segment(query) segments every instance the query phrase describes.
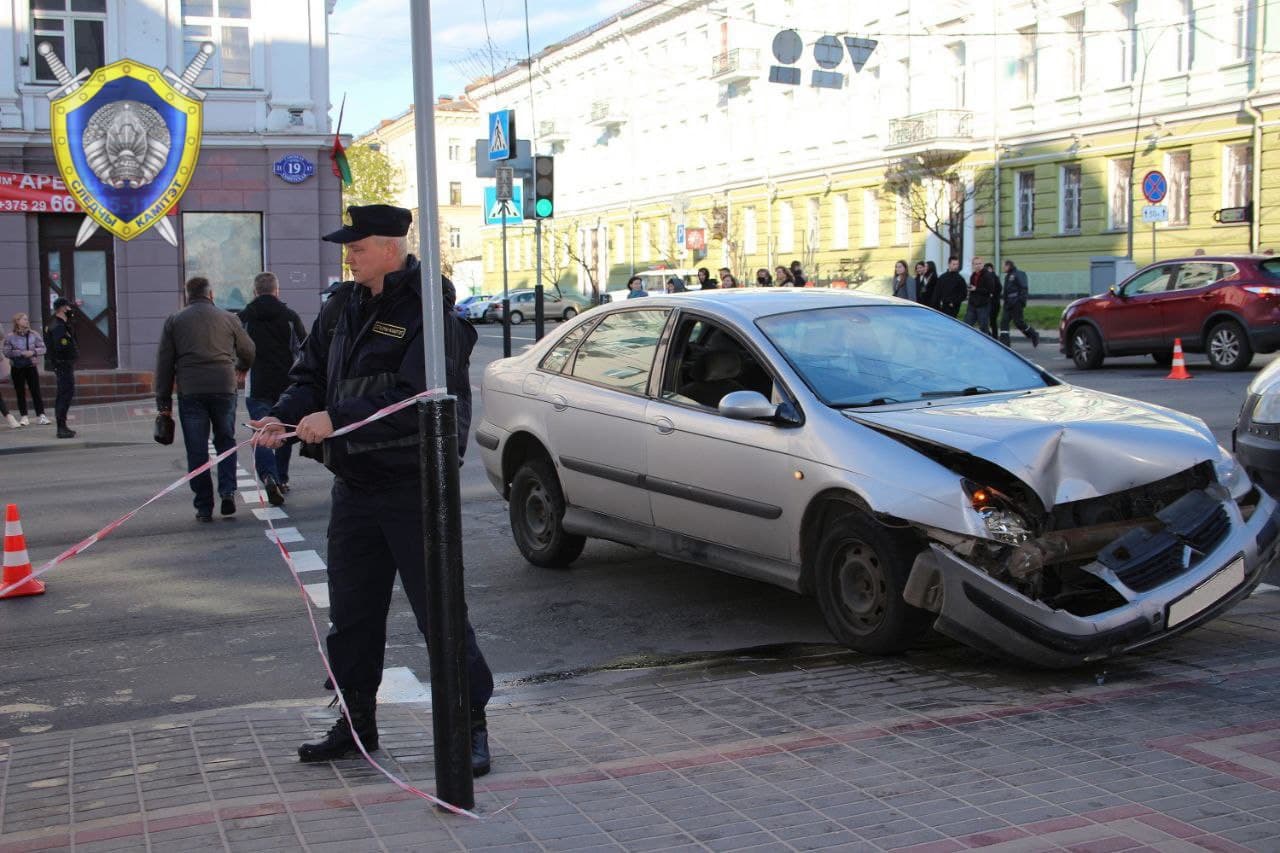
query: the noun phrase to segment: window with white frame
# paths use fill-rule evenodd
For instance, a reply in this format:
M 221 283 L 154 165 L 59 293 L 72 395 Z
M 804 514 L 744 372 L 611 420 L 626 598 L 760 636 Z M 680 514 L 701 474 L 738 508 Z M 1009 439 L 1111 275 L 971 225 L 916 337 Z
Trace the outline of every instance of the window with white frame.
M 868 189 L 863 192 L 862 215 L 862 247 L 875 247 L 879 245 L 880 233 L 880 212 L 878 195 L 875 189 Z
M 673 260 L 667 257 L 671 247 L 671 236 L 670 223 L 668 219 L 664 217 L 658 221 L 658 251 L 662 259 Z
M 1249 205 L 1252 200 L 1252 170 L 1253 148 L 1252 144 L 1226 145 L 1224 153 L 1223 188 L 1223 207 L 1241 207 Z
M 807 200 L 806 233 L 805 250 L 816 250 L 820 248 L 821 223 L 821 208 L 820 199 L 812 197 Z
M 778 212 L 778 231 L 777 250 L 782 253 L 790 253 L 794 251 L 795 241 L 795 228 L 793 208 L 791 202 L 780 202 Z
M 1183 150 L 1168 152 L 1165 161 L 1165 171 L 1168 181 L 1168 194 L 1166 203 L 1169 210 L 1168 225 L 1189 225 L 1190 191 L 1190 150 Z
M 1194 0 L 1179 0 L 1180 8 L 1178 18 L 1174 25 L 1172 34 L 1175 38 L 1176 62 L 1176 70 L 1182 74 L 1191 70 L 1194 60 L 1196 22 Z
M 1132 209 L 1132 184 L 1133 162 L 1131 158 L 1109 160 L 1109 201 L 1108 224 L 1111 230 L 1122 230 L 1128 228 Z
M 1131 83 L 1135 80 L 1137 51 L 1136 26 L 1136 0 L 1126 0 L 1114 5 L 1116 23 L 1114 65 L 1114 81 L 1120 84 Z
M 832 231 L 831 250 L 846 250 L 849 246 L 849 206 L 848 195 L 840 194 L 833 197 L 832 216 Z
M 756 211 L 754 207 L 748 207 L 743 210 L 743 232 L 742 239 L 744 251 L 748 254 L 755 254 L 758 250 L 758 232 Z
M 909 190 L 903 189 L 895 194 L 895 245 L 909 245 L 912 225 L 912 220 Z
M 619 224 L 614 226 L 614 241 L 613 250 L 614 256 L 620 260 L 627 258 L 628 256 L 626 240 L 626 229 L 624 225 Z
M 1077 164 L 1062 166 L 1060 170 L 1060 211 L 1059 230 L 1063 233 L 1079 233 L 1081 226 L 1081 167 Z
M 641 221 L 639 232 L 640 238 L 636 253 L 638 259 L 647 259 L 651 257 L 651 229 L 649 221 Z
M 1038 26 L 1031 26 L 1018 30 L 1019 48 L 1018 57 L 1016 61 L 1017 91 L 1027 103 L 1035 99 L 1038 88 L 1038 71 L 1037 67 L 1038 41 Z
M 455 162 L 462 160 L 462 145 L 461 140 L 455 138 L 451 138 L 448 143 L 448 160 Z
M 1066 76 L 1064 88 L 1068 94 L 1077 94 L 1084 88 L 1085 64 L 1084 12 L 1078 12 L 1064 17 L 1062 21 L 1064 33 L 1064 72 Z
M 32 0 L 30 4 L 33 37 L 31 54 L 35 59 L 35 78 L 37 82 L 56 82 L 57 79 L 49 65 L 36 49 L 43 42 L 50 44 L 55 54 L 67 67 L 73 75 L 82 70 L 94 70 L 106 64 L 105 49 L 106 0 Z
M 1017 171 L 1015 178 L 1015 234 L 1019 236 L 1029 236 L 1034 233 L 1035 197 L 1035 173 L 1033 169 Z
M 182 11 L 184 54 L 184 66 L 189 63 L 204 42 L 212 42 L 216 49 L 196 83 L 202 88 L 247 88 L 252 87 L 250 22 L 251 0 L 182 0 Z
M 463 244 L 462 232 L 460 228 L 456 227 L 450 227 L 449 232 L 449 244 L 451 249 L 461 249 Z
M 947 45 L 947 51 L 950 63 L 949 74 L 949 83 L 952 106 L 957 109 L 963 109 L 967 106 L 966 51 L 965 42 L 956 42 Z
M 1248 0 L 1236 0 L 1232 3 L 1229 20 L 1228 59 L 1233 62 L 1242 62 L 1247 60 L 1252 49 L 1253 17 L 1253 3 Z

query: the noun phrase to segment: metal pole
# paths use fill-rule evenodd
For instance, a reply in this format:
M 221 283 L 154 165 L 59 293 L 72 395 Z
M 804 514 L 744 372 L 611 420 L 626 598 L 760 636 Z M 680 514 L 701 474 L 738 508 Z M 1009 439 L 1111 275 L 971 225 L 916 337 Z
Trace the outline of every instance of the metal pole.
M 1152 263 L 1156 263 L 1157 247 L 1157 240 L 1156 223 L 1152 222 L 1151 230 L 1152 240 Z
M 474 808 L 475 800 L 470 758 L 470 711 L 465 649 L 466 606 L 463 573 L 455 398 L 448 394 L 444 347 L 444 307 L 438 292 L 441 276 L 438 233 L 438 212 L 430 4 L 410 1 L 414 102 L 424 107 L 417 111 L 415 126 L 419 195 L 419 243 L 422 253 L 422 301 L 426 388 L 437 392 L 418 406 L 421 443 L 420 463 L 429 653 L 431 676 L 435 777 L 438 798 L 460 808 Z
M 542 278 L 542 220 L 538 219 L 535 222 L 536 263 L 536 279 L 535 339 L 540 341 L 544 334 L 544 324 L 545 320 L 544 307 L 544 288 Z
M 504 358 L 510 358 L 512 354 L 511 347 L 510 308 L 508 281 L 507 224 L 508 205 L 504 200 L 500 206 L 500 210 L 502 218 L 502 249 L 503 283 L 502 317 L 503 329 L 503 350 Z

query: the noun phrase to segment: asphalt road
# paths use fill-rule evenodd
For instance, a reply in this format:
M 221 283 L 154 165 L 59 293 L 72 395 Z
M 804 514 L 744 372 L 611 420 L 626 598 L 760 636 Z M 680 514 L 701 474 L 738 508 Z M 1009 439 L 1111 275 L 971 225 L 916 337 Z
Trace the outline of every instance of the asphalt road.
M 158 502 L 87 553 L 50 572 L 46 595 L 0 602 L 0 736 L 150 717 L 174 711 L 317 698 L 323 678 L 301 594 L 249 506 L 243 504 L 234 519 L 197 526 L 185 490 Z M 814 602 L 776 588 L 659 558 L 625 547 L 593 541 L 572 571 L 537 570 L 520 559 L 506 528 L 506 511 L 473 458 L 462 470 L 469 607 L 483 648 L 502 684 L 608 666 L 623 666 L 762 647 L 831 642 Z M 0 455 L 0 501 L 18 501 L 33 560 L 41 562 L 147 498 L 182 473 L 181 446 L 158 447 L 144 433 L 133 446 Z M 1099 371 L 1080 373 L 1048 345 L 1036 351 L 1023 342 L 1017 348 L 1073 383 L 1166 405 L 1201 416 L 1226 442 L 1249 379 L 1267 359 L 1242 374 L 1213 374 L 1200 356 L 1190 356 L 1191 382 L 1165 382 L 1165 370 L 1144 359 L 1112 359 Z M 329 477 L 319 465 L 296 459 L 285 521 L 303 538 L 289 548 L 324 553 Z M 403 596 L 397 592 L 392 609 L 386 665 L 405 676 L 399 687 L 409 691 L 427 679 L 426 652 Z M 472 373 L 477 383 L 486 362 L 502 354 L 501 328 L 482 325 Z M 515 351 L 532 342 L 532 323 L 513 330 Z M 320 631 L 325 629 L 325 610 L 318 609 Z M 304 580 L 322 583 L 319 571 Z

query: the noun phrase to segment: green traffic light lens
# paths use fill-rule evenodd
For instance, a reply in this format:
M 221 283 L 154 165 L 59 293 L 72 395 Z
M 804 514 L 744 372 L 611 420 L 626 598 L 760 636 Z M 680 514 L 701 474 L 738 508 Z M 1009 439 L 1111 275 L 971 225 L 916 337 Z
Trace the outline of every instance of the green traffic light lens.
M 540 217 L 548 217 L 552 215 L 554 207 L 552 201 L 544 198 L 545 199 L 538 199 L 536 203 L 535 210 L 536 214 Z

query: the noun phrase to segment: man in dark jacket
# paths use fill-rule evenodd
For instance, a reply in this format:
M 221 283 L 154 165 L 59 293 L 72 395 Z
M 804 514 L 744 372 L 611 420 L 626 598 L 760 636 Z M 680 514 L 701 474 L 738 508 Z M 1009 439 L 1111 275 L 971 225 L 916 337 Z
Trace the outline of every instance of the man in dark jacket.
M 74 308 L 70 300 L 59 296 L 53 304 L 55 318 L 48 331 L 47 344 L 49 357 L 52 362 L 56 380 L 55 415 L 57 428 L 56 436 L 60 439 L 74 438 L 76 433 L 69 428 L 67 421 L 75 387 L 74 366 L 79 354 L 75 333 L 69 318 Z
M 382 677 L 388 607 L 397 571 L 414 611 L 419 629 L 427 636 L 422 515 L 417 412 L 411 407 L 335 439 L 331 433 L 427 389 L 422 333 L 422 298 L 443 300 L 447 388 L 458 400 L 459 453 L 464 452 L 471 414 L 469 359 L 477 337 L 473 328 L 455 315 L 453 286 L 445 278 L 441 294 L 423 285 L 419 260 L 407 254 L 405 239 L 412 219 L 409 210 L 382 205 L 348 207 L 352 224 L 323 238 L 346 245 L 346 260 L 355 281 L 344 283 L 325 304 L 290 375 L 291 383 L 267 417 L 250 424 L 261 429 L 256 442 L 271 447 L 280 445 L 286 424 L 297 424 L 298 438 L 311 444 L 322 442 L 325 465 L 335 474 L 328 537 L 328 583 L 332 626 L 327 641 L 330 663 L 359 739 L 368 749 L 377 748 L 376 695 Z M 493 691 L 492 674 L 467 623 L 466 642 L 472 725 L 472 770 L 478 776 L 490 771 L 485 709 Z M 299 747 L 302 762 L 329 761 L 354 753 L 355 738 L 345 716 L 341 716 L 323 739 Z
M 983 259 L 975 256 L 972 262 L 972 269 L 967 291 L 968 303 L 964 319 L 965 324 L 974 326 L 984 333 L 995 337 L 991 330 L 991 304 L 999 290 L 998 280 L 989 265 L 984 266 Z
M 254 362 L 255 346 L 236 316 L 214 305 L 210 283 L 205 277 L 192 277 L 185 285 L 188 307 L 170 316 L 164 325 L 157 355 L 155 386 L 157 411 L 171 413 L 175 378 L 178 387 L 179 419 L 190 472 L 207 463 L 210 430 L 218 455 L 235 447 L 235 415 L 238 380 Z M 218 491 L 222 516 L 235 515 L 237 453 L 233 453 L 218 464 Z M 190 481 L 197 521 L 212 522 L 213 494 L 212 475 L 208 471 Z
M 965 300 L 968 285 L 959 271 L 961 262 L 958 257 L 953 256 L 949 259 L 948 270 L 939 277 L 934 290 L 937 310 L 954 317 L 958 316 L 961 305 Z
M 1009 329 L 1012 322 L 1032 343 L 1034 347 L 1038 347 L 1040 337 L 1038 332 L 1027 324 L 1024 318 L 1024 310 L 1028 301 L 1029 291 L 1026 273 L 1018 269 L 1013 261 L 1006 259 L 1003 265 L 1004 273 L 1004 313 L 1001 326 L 1000 340 L 1008 346 L 1011 342 Z
M 265 417 L 289 384 L 289 372 L 306 336 L 306 331 L 299 316 L 280 300 L 278 279 L 272 272 L 261 272 L 254 279 L 255 299 L 239 312 L 239 316 L 255 346 L 255 358 L 246 386 L 246 406 L 251 420 Z M 293 445 L 287 443 L 274 451 L 265 447 L 255 448 L 255 464 L 256 472 L 271 505 L 282 506 L 289 487 L 289 467 Z

